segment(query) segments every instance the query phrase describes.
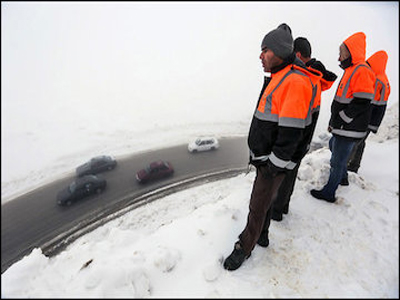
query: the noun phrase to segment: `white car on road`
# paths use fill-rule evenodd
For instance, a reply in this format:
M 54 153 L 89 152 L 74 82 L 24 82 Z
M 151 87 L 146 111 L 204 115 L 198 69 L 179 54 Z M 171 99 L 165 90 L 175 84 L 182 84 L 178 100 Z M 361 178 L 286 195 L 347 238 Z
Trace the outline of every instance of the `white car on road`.
M 193 142 L 189 143 L 188 147 L 188 151 L 191 152 L 196 152 L 214 150 L 219 148 L 219 143 L 216 137 L 198 137 Z

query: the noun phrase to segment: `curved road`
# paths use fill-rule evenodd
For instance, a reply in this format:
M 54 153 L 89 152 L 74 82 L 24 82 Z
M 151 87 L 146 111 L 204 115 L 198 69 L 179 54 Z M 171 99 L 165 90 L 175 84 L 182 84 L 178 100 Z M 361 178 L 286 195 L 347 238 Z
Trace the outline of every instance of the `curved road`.
M 219 139 L 220 148 L 214 151 L 195 153 L 189 153 L 186 145 L 182 145 L 129 156 L 119 159 L 117 167 L 113 170 L 101 174 L 107 181 L 107 189 L 100 195 L 92 196 L 75 203 L 69 207 L 61 207 L 56 204 L 56 194 L 74 179 L 75 174 L 71 172 L 71 175 L 36 189 L 3 204 L 1 211 L 1 274 L 14 263 L 30 252 L 34 248 L 42 247 L 52 240 L 75 227 L 78 227 L 87 220 L 106 211 L 110 211 L 110 207 L 121 209 L 127 204 L 126 199 L 128 194 L 131 200 L 158 188 L 193 177 L 227 169 L 246 168 L 248 161 L 248 149 L 245 137 Z M 158 181 L 152 184 L 141 185 L 136 182 L 135 175 L 136 171 L 144 167 L 150 162 L 159 159 L 170 161 L 175 169 L 174 175 L 170 178 Z

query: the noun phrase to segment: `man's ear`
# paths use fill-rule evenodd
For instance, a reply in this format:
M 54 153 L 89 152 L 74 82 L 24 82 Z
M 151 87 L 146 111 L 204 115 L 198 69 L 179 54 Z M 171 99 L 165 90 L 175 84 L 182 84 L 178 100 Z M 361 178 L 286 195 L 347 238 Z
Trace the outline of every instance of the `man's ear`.
M 296 52 L 296 57 L 300 59 L 301 59 L 301 53 L 300 52 Z

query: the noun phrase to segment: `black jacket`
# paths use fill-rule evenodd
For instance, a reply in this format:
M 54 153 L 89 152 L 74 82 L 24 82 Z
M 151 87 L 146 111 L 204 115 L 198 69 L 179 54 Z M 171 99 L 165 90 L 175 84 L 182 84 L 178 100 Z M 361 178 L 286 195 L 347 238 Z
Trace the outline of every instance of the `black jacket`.
M 305 66 L 310 67 L 319 71 L 322 73 L 322 78 L 328 81 L 334 81 L 337 79 L 337 75 L 334 73 L 326 69 L 324 65 L 319 61 L 314 58 L 313 58 L 307 62 Z
M 305 128 L 286 127 L 278 126 L 276 122 L 261 120 L 253 116 L 248 137 L 248 145 L 251 152 L 256 155 L 268 155 L 272 153 L 281 159 L 285 160 L 289 160 L 294 163 L 298 163 L 302 158 L 304 150 L 304 132 Z M 281 65 L 271 72 L 273 73 L 278 72 L 290 64 L 295 64 L 310 72 L 293 54 Z M 265 76 L 263 86 L 257 103 L 257 107 L 265 90 L 272 79 Z M 265 161 L 253 160 L 250 154 L 250 163 L 256 166 L 267 164 L 269 160 Z
M 292 161 L 296 162 L 300 162 L 309 150 L 310 146 L 316 126 L 319 116 L 319 110 L 312 112 L 311 124 L 305 127 L 302 135 L 303 135 L 294 154 L 293 153 Z M 336 74 L 326 69 L 324 65 L 319 61 L 314 58 L 310 59 L 305 65 L 306 67 L 310 67 L 321 72 L 322 74 L 322 78 L 328 81 L 333 83 L 337 78 Z M 297 62 L 301 66 L 302 62 L 294 61 Z
M 312 120 L 310 125 L 306 127 L 303 133 L 303 138 L 300 143 L 298 151 L 294 155 L 294 159 L 297 161 L 301 160 L 307 153 L 310 147 L 310 146 L 319 116 L 319 111 L 315 111 L 312 115 Z M 319 61 L 314 58 L 310 59 L 305 65 L 321 72 L 322 74 L 322 78 L 328 81 L 333 83 L 336 79 L 337 75 L 330 71 L 326 69 L 324 65 Z
M 373 96 L 375 77 L 374 73 L 366 63 L 362 61 L 356 64 L 351 64 L 344 67 L 345 71 L 340 82 L 339 83 L 335 97 L 331 105 L 331 117 L 329 122 L 329 126 L 332 134 L 348 139 L 356 141 L 361 139 L 366 135 L 371 113 L 370 104 Z M 362 89 L 353 94 L 352 98 L 348 98 L 342 99 L 348 95 L 346 95 L 347 89 L 354 88 L 361 85 Z M 347 81 L 343 81 L 347 72 L 349 72 Z M 340 88 L 342 92 L 342 96 L 340 98 L 338 92 Z
M 377 132 L 380 126 L 386 111 L 387 105 L 377 105 L 371 104 L 371 113 L 369 125 L 368 124 L 368 129 L 374 133 L 378 133 Z

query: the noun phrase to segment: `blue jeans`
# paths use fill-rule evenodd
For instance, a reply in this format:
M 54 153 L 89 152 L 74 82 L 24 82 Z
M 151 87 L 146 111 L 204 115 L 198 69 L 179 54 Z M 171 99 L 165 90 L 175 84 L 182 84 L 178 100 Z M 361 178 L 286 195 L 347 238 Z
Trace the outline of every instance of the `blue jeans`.
M 356 142 L 342 137 L 333 135 L 329 141 L 329 147 L 331 152 L 330 167 L 330 174 L 329 179 L 327 183 L 321 191 L 323 194 L 329 198 L 335 198 L 335 193 L 342 179 L 347 176 L 347 163 L 350 155 Z

